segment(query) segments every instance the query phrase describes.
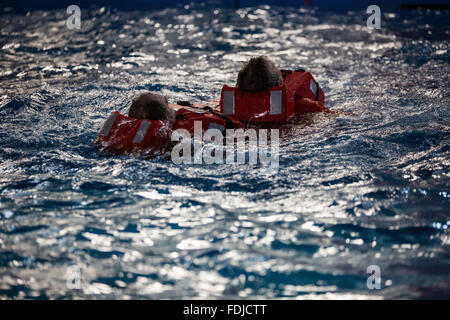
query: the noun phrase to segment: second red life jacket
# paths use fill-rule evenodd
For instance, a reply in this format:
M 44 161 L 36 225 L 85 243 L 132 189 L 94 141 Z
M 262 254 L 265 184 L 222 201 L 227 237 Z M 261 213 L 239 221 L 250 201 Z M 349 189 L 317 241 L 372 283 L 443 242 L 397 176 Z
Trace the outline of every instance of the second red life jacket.
M 202 131 L 210 129 L 218 129 L 225 135 L 225 129 L 244 128 L 242 123 L 228 116 L 215 112 L 210 107 L 202 108 L 194 108 L 174 105 L 169 106 L 177 111 L 176 120 L 172 129 L 169 121 L 150 120 L 133 118 L 123 115 L 116 111 L 109 116 L 103 125 L 94 144 L 97 149 L 104 155 L 122 155 L 133 154 L 148 159 L 154 158 L 155 153 L 162 152 L 171 146 L 171 137 L 173 130 L 180 129 L 186 129 L 189 133 L 194 133 L 194 129 L 195 121 L 201 121 Z
M 223 86 L 220 101 L 220 111 L 226 114 L 230 115 L 243 122 L 268 122 L 283 123 L 288 121 L 296 114 L 310 112 L 330 112 L 324 105 L 324 94 L 317 82 L 309 72 L 302 70 L 293 71 L 287 70 L 282 71 L 284 80 L 281 86 L 273 87 L 261 92 L 254 93 L 244 92 L 235 87 Z

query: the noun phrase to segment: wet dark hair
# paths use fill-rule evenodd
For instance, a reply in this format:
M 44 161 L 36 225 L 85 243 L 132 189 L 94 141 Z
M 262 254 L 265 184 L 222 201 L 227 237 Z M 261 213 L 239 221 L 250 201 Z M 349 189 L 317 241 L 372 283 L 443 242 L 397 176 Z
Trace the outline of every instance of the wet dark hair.
M 145 119 L 152 120 L 169 120 L 174 121 L 174 114 L 170 109 L 168 105 L 168 101 L 166 97 L 162 95 L 150 92 L 145 92 L 133 99 L 129 111 L 129 116 L 135 118 Z
M 266 90 L 272 87 L 281 85 L 283 81 L 282 75 L 280 71 L 270 59 L 265 56 L 260 56 L 255 58 L 251 58 L 249 62 L 241 69 L 238 75 L 237 82 L 237 86 L 241 91 L 252 92 L 257 92 Z

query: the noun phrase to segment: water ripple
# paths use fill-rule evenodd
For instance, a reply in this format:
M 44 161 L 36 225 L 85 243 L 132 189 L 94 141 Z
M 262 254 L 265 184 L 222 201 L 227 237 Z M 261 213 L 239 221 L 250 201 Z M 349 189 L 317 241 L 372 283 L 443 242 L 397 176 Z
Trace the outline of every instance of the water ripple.
M 34 11 L 24 16 L 8 14 L 0 15 L 0 261 L 0 298 L 221 298 L 449 298 L 449 138 L 450 110 L 448 12 L 388 12 L 380 32 L 369 31 L 361 21 L 366 12 L 333 13 L 312 9 L 263 6 L 237 9 L 192 7 L 139 12 L 108 9 L 83 9 L 83 26 L 81 32 L 65 28 L 66 11 Z M 306 115 L 298 118 L 295 126 L 283 127 L 279 175 L 265 176 L 256 165 L 181 166 L 159 159 L 145 161 L 129 157 L 100 158 L 92 144 L 107 114 L 115 109 L 125 113 L 132 97 L 142 90 L 159 91 L 171 100 L 207 101 L 216 98 L 223 84 L 235 84 L 237 72 L 247 59 L 265 53 L 283 68 L 309 68 L 326 92 L 328 106 L 334 110 L 351 111 L 354 115 Z M 368 265 L 381 266 L 383 290 L 371 291 L 366 286 Z M 68 267 L 75 265 L 82 269 L 82 287 L 78 291 L 67 288 Z

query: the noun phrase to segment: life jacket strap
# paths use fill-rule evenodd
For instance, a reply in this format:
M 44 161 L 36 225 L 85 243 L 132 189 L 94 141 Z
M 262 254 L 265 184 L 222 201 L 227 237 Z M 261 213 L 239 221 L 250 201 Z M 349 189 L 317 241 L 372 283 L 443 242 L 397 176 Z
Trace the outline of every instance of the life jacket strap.
M 225 121 L 225 129 L 233 129 L 234 127 L 234 123 L 227 115 L 219 113 L 216 113 L 216 115 Z
M 217 112 L 209 106 L 207 106 L 200 108 L 194 106 L 188 101 L 177 101 L 178 106 L 179 105 L 188 106 L 193 109 L 202 110 L 207 111 L 225 121 L 225 129 L 234 129 L 234 123 L 231 119 L 230 117 L 225 114 L 224 114 Z M 176 120 L 184 120 L 186 119 L 186 115 L 182 114 L 177 114 L 176 116 Z M 212 128 L 221 129 L 222 126 L 218 125 L 217 127 L 210 127 Z
M 184 114 L 176 114 L 176 120 L 185 120 L 186 119 L 186 115 Z
M 287 69 L 280 69 L 280 71 L 282 75 L 283 79 L 285 79 L 288 75 L 292 73 L 294 71 Z
M 206 110 L 215 115 L 219 117 L 223 120 L 225 121 L 225 129 L 233 129 L 234 127 L 234 123 L 231 119 L 230 117 L 225 114 L 219 113 L 215 111 L 210 107 L 208 106 L 206 106 L 202 108 L 202 109 Z
M 284 77 L 285 73 L 287 75 L 292 73 L 293 72 L 305 72 L 306 70 L 302 68 L 299 68 L 294 70 L 286 69 L 280 69 L 280 70 Z
M 192 106 L 191 102 L 187 101 L 179 100 L 181 101 L 177 101 L 176 104 L 179 105 L 192 107 Z

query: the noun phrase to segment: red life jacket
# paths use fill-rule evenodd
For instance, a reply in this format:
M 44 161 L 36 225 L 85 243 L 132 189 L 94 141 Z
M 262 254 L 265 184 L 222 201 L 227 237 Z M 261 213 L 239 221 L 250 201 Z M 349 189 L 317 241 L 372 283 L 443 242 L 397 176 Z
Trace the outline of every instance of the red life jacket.
M 235 87 L 231 87 L 224 85 L 221 92 L 220 105 L 221 112 L 233 116 L 237 119 L 244 122 L 270 122 L 283 123 L 288 121 L 297 113 L 324 111 L 328 110 L 323 106 L 324 102 L 324 93 L 310 73 L 306 71 L 302 70 L 295 71 L 283 70 L 283 74 L 284 80 L 281 86 L 273 87 L 261 92 L 254 93 L 244 92 Z M 309 103 L 302 103 L 305 101 L 319 101 L 315 108 L 311 107 Z M 323 105 L 322 109 L 319 105 Z
M 172 131 L 178 129 L 185 129 L 192 133 L 194 132 L 194 121 L 201 121 L 203 131 L 213 128 L 218 129 L 224 133 L 224 129 L 239 128 L 244 128 L 242 123 L 228 116 L 215 112 L 210 107 L 200 108 L 200 105 L 192 104 L 198 107 L 188 107 L 177 105 L 168 105 L 172 108 L 176 110 L 177 119 L 172 130 L 168 121 L 140 119 L 133 118 L 123 115 L 116 111 L 107 118 L 94 143 L 96 147 L 102 154 L 109 155 L 119 155 L 134 154 L 148 159 L 153 157 L 156 152 L 161 151 L 167 147 L 170 147 Z
M 162 150 L 166 146 L 170 140 L 172 132 L 169 121 L 164 121 L 140 119 L 132 118 L 121 114 L 115 111 L 108 117 L 99 133 L 97 138 L 94 144 L 101 153 L 109 155 L 113 155 L 136 154 L 145 158 L 152 158 L 155 152 Z
M 176 115 L 176 121 L 174 125 L 173 130 L 180 129 L 185 129 L 191 133 L 195 132 L 194 131 L 194 121 L 201 121 L 203 131 L 210 129 L 219 129 L 223 133 L 225 133 L 225 129 L 244 128 L 244 126 L 241 122 L 236 120 L 232 117 L 213 111 L 213 109 L 209 107 L 199 108 L 198 107 L 194 108 L 187 106 L 171 105 L 171 107 L 177 110 Z

